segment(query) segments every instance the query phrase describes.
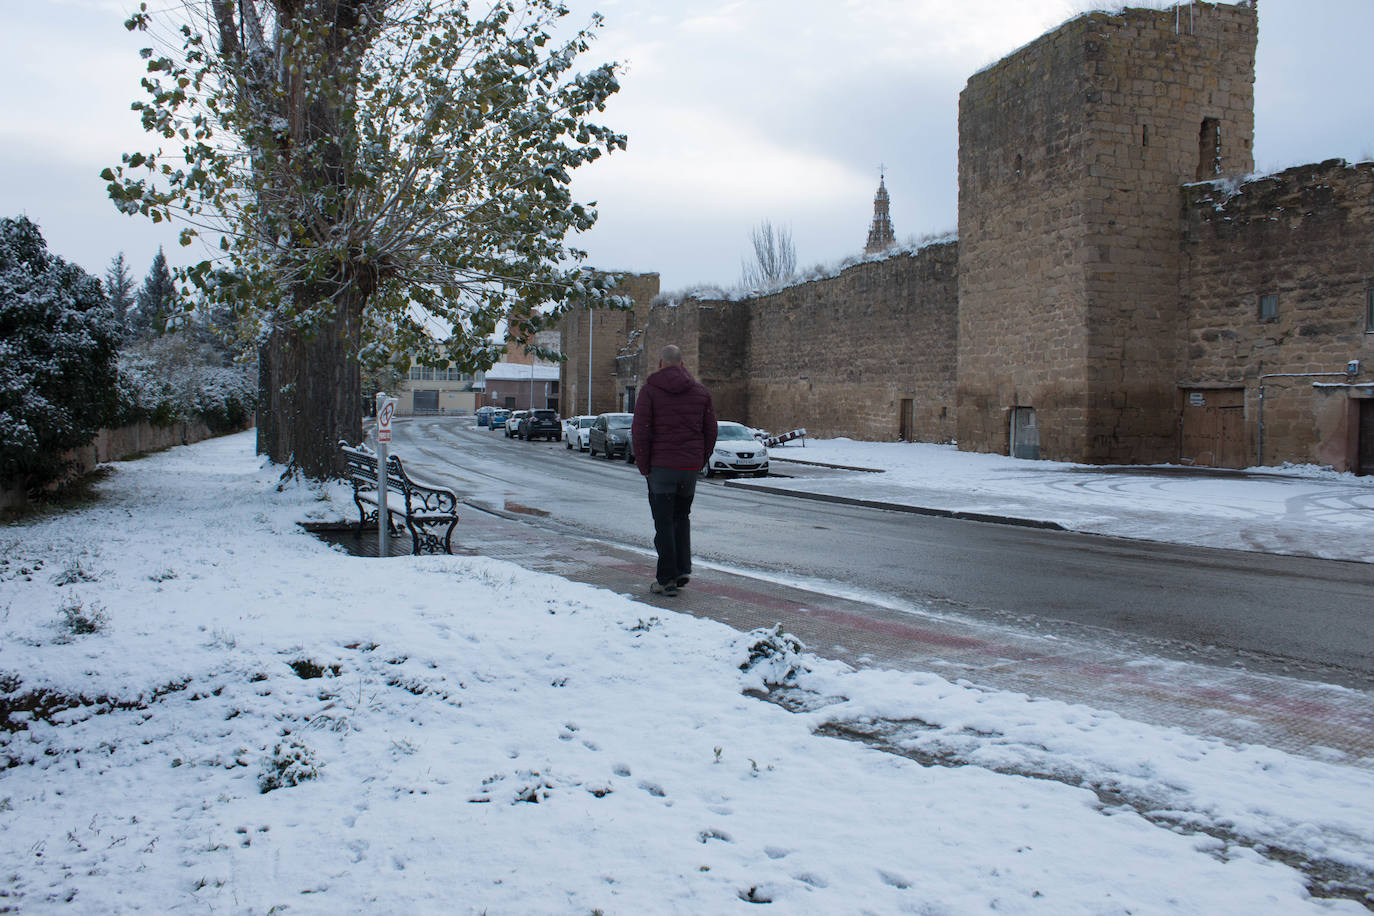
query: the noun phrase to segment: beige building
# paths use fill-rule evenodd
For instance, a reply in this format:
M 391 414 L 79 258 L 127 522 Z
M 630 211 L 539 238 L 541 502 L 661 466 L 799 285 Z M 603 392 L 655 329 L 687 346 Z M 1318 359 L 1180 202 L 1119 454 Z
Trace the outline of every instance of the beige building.
M 455 369 L 437 369 L 415 366 L 410 369 L 408 377 L 401 382 L 395 395 L 398 399 L 397 413 L 403 415 L 426 415 L 471 414 L 478 405 L 479 392 L 474 391 L 474 384 L 479 378 L 473 374 L 461 372 Z

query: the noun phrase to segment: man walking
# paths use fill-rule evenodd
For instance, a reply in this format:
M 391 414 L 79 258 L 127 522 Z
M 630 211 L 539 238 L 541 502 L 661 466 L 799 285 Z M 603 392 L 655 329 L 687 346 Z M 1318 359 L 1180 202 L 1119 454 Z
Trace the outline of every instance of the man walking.
M 650 588 L 652 593 L 673 596 L 688 582 L 691 569 L 690 527 L 689 516 L 699 470 L 705 465 L 717 439 L 717 424 L 710 392 L 683 367 L 680 347 L 668 344 L 660 353 L 659 370 L 650 375 L 636 401 L 632 429 L 633 450 L 638 470 L 647 479 L 650 508 L 654 523 L 657 558 L 656 578 Z

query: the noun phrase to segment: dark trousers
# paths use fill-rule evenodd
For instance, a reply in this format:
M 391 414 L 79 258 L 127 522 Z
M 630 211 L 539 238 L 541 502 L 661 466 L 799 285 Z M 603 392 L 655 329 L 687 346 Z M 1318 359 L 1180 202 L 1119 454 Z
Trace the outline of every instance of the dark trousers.
M 659 467 L 653 467 L 647 478 L 649 501 L 655 529 L 654 542 L 658 557 L 656 573 L 657 582 L 666 585 L 691 572 L 690 512 L 699 471 Z

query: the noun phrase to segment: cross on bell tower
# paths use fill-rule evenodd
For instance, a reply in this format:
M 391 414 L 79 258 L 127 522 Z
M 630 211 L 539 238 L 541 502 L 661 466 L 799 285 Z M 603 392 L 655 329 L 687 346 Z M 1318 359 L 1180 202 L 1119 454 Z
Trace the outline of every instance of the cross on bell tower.
M 885 184 L 885 169 L 880 166 L 880 183 L 874 199 L 874 214 L 865 248 L 865 254 L 879 253 L 886 250 L 896 242 L 889 214 L 889 197 Z

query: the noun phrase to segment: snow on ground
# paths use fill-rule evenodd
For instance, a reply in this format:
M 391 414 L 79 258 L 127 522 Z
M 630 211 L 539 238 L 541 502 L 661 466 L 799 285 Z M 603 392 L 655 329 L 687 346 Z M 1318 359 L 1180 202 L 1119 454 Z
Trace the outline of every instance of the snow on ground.
M 1055 522 L 1070 530 L 1196 545 L 1374 562 L 1374 479 L 1312 466 L 1252 469 L 1244 474 L 1171 466 L 1109 468 L 958 451 L 953 445 L 860 442 L 848 439 L 808 440 L 771 448 L 779 473 L 787 473 L 786 458 L 880 470 L 884 473 L 856 472 L 838 479 L 771 479 L 766 486 L 920 507 Z
M 0 529 L 0 700 L 10 712 L 0 751 L 0 911 L 96 913 L 733 913 L 767 900 L 782 913 L 1365 913 L 1357 902 L 1310 898 L 1300 872 L 1260 853 L 1264 847 L 1374 871 L 1374 771 L 1201 738 L 1094 710 L 917 674 L 850 669 L 720 625 L 486 558 L 441 557 L 377 560 L 348 557 L 299 530 L 297 521 L 347 518 L 353 509 L 345 488 L 277 487 L 277 470 L 253 457 L 251 432 L 114 465 L 95 505 Z M 820 726 L 872 716 L 922 723 L 912 749 L 965 755 L 973 765 L 933 767 L 814 732 Z M 744 692 L 781 681 L 817 701 L 798 714 Z M 756 646 L 774 650 L 742 671 Z

